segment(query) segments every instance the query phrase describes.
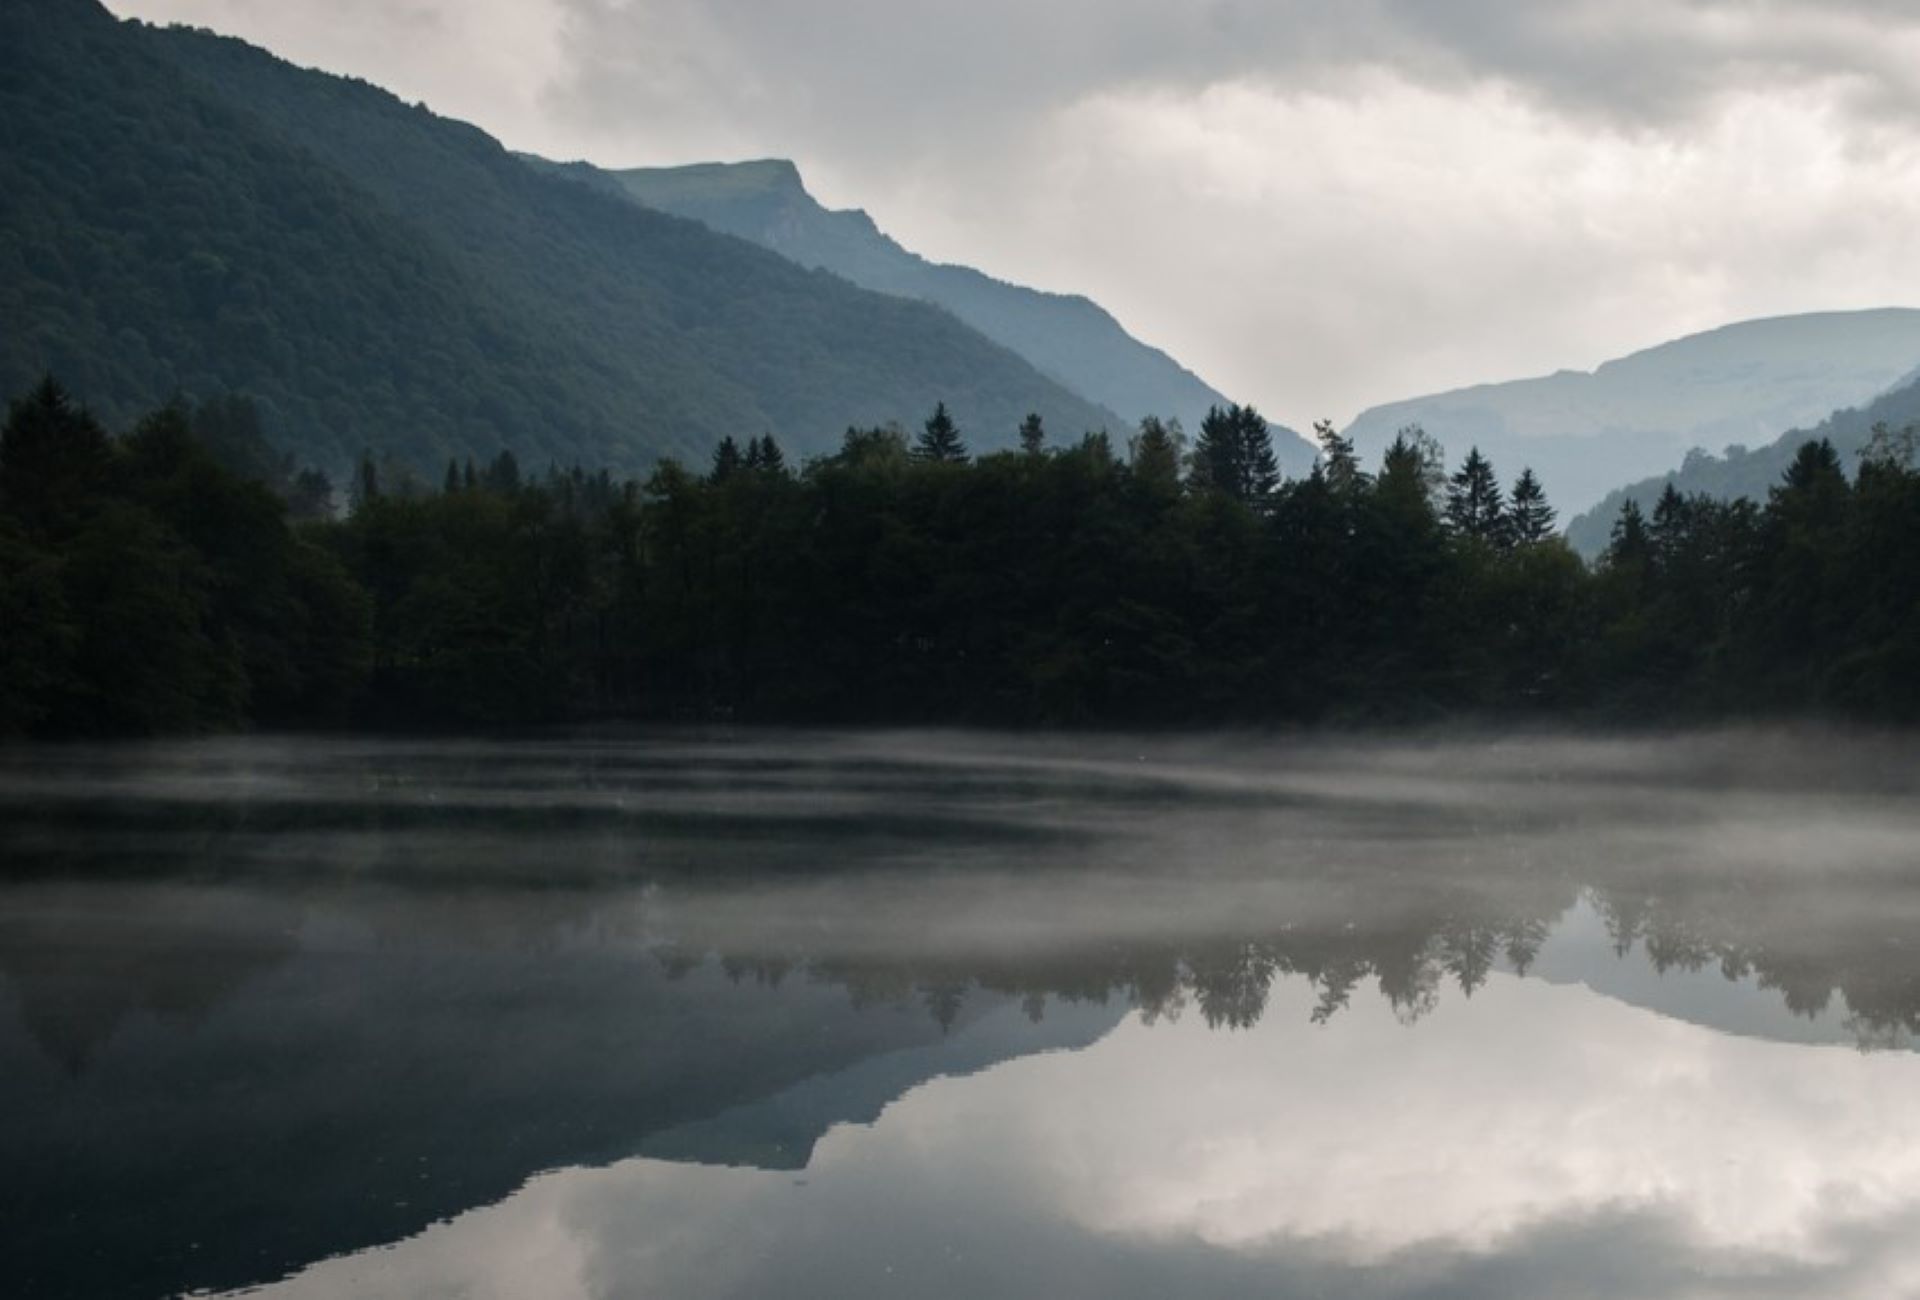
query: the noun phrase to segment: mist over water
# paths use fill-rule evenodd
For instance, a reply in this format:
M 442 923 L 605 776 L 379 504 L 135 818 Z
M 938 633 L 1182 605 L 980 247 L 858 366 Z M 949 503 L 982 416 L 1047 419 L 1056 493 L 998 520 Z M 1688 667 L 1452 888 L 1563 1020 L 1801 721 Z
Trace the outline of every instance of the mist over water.
M 1671 736 L 1309 740 L 894 733 L 585 734 L 490 742 L 247 739 L 0 753 L 0 1220 L 15 1226 L 9 1294 L 152 1296 L 280 1283 L 288 1294 L 640 1295 L 859 1294 L 1887 1295 L 1920 1271 L 1920 1124 L 1907 1118 L 1920 1013 L 1920 748 L 1907 739 L 1810 730 Z

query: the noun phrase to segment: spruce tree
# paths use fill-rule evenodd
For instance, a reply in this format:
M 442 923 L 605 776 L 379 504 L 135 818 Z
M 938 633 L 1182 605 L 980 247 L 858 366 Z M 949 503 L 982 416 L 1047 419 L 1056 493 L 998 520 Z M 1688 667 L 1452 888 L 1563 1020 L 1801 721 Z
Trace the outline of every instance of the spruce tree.
M 502 450 L 489 465 L 484 476 L 485 485 L 490 491 L 503 496 L 512 496 L 519 492 L 521 485 L 521 471 L 514 453 L 510 450 Z
M 1451 477 L 1447 494 L 1446 517 L 1449 525 L 1456 534 L 1496 545 L 1505 539 L 1505 502 L 1492 465 L 1475 447 L 1471 449 L 1460 470 Z
M 1211 408 L 1202 423 L 1193 454 L 1193 480 L 1197 487 L 1218 492 L 1250 505 L 1263 506 L 1279 486 L 1280 476 L 1267 424 L 1254 407 L 1234 405 L 1226 409 Z
M 1139 432 L 1131 441 L 1129 446 L 1131 468 L 1137 480 L 1163 492 L 1177 493 L 1180 487 L 1181 441 L 1176 420 L 1170 427 L 1155 417 L 1149 416 L 1142 420 Z
M 1524 468 L 1512 490 L 1508 514 L 1508 531 L 1515 544 L 1530 545 L 1541 543 L 1553 535 L 1557 514 L 1547 501 L 1544 490 L 1537 477 L 1530 468 Z
M 723 437 L 715 449 L 708 481 L 715 484 L 724 483 L 741 472 L 744 466 L 741 452 L 732 435 Z
M 456 459 L 450 458 L 447 465 L 443 482 L 443 495 L 449 496 L 456 495 L 460 490 L 460 478 L 459 469 Z
M 1605 563 L 1609 569 L 1640 569 L 1652 559 L 1652 546 L 1644 513 L 1637 502 L 1630 498 L 1624 502 L 1612 528 L 1609 546 L 1605 554 Z
M 964 463 L 969 457 L 958 429 L 942 401 L 926 422 L 916 442 L 914 454 L 917 459 L 939 463 Z
M 1281 478 L 1268 424 L 1251 405 L 1238 408 L 1237 428 L 1242 448 L 1246 494 L 1243 499 L 1254 504 L 1266 503 L 1278 488 Z
M 1043 453 L 1046 435 L 1041 416 L 1037 413 L 1029 413 L 1019 426 L 1018 437 L 1021 448 L 1028 456 L 1037 456 Z
M 4 433 L 0 433 L 0 503 L 37 534 L 64 534 L 76 525 L 112 478 L 112 445 L 104 428 L 49 375 L 27 396 L 10 403 Z
M 784 455 L 770 434 L 762 437 L 749 440 L 744 462 L 745 468 L 750 472 L 776 474 L 784 474 L 785 466 Z

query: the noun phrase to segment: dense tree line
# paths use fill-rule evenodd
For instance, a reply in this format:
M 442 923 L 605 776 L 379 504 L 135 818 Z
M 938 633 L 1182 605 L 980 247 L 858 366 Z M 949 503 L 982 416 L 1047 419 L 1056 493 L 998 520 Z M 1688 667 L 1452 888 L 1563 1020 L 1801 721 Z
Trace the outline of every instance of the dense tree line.
M 1830 445 L 1810 442 L 1764 505 L 1667 494 L 1651 514 L 1625 508 L 1604 559 L 1589 568 L 1558 539 L 1543 487 L 1525 471 L 1509 487 L 1477 451 L 1449 474 L 1433 441 L 1408 429 L 1373 470 L 1326 424 L 1320 465 L 1304 479 L 1281 480 L 1264 420 L 1250 407 L 1213 411 L 1189 447 L 1179 427 L 1148 419 L 1123 448 L 1101 433 L 1055 449 L 1037 420 L 1020 430 L 1021 450 L 974 458 L 944 407 L 911 439 L 898 428 L 848 429 L 839 452 L 794 467 L 771 437 L 722 441 L 704 472 L 667 460 L 643 483 L 575 469 L 527 473 L 508 452 L 483 465 L 455 459 L 435 485 L 367 456 L 335 515 L 332 484 L 267 453 L 244 401 L 167 406 L 117 440 L 50 382 L 12 406 L 0 446 L 0 726 L 19 733 L 84 734 L 313 723 L 464 725 L 617 717 L 792 721 L 1135 725 L 1423 721 L 1460 714 L 1665 719 L 1820 710 L 1909 719 L 1920 713 L 1920 484 L 1912 435 L 1881 430 L 1852 482 Z

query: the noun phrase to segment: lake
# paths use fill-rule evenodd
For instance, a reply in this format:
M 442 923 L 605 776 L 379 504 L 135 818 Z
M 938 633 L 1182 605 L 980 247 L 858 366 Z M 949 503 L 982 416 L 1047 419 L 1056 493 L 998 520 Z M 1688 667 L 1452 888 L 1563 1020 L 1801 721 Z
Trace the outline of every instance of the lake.
M 0 751 L 0 1291 L 11 1296 L 875 1296 L 1882 1297 L 1920 1290 L 1920 744 L 1803 729 L 1619 738 L 1291 740 L 826 733 L 588 733 L 487 741 L 252 739 Z

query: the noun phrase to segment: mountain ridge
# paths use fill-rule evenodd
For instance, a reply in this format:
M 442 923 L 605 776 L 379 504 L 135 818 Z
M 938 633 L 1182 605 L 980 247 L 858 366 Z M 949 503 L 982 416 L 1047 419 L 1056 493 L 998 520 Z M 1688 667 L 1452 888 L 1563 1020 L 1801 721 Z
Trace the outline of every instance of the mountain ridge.
M 1748 499 L 1764 503 L 1771 488 L 1778 485 L 1802 444 L 1826 439 L 1840 455 L 1843 467 L 1852 475 L 1875 426 L 1883 423 L 1895 431 L 1920 424 L 1920 368 L 1916 368 L 1885 392 L 1860 405 L 1839 409 L 1814 426 L 1793 429 L 1757 448 L 1730 447 L 1717 455 L 1697 451 L 1688 455 L 1679 468 L 1617 488 L 1594 507 L 1572 519 L 1565 530 L 1570 545 L 1590 559 L 1606 549 L 1614 521 L 1630 499 L 1649 517 L 1657 500 L 1669 485 L 1684 495 L 1704 494 L 1719 500 Z
M 336 470 L 370 447 L 435 474 L 446 458 L 497 453 L 643 473 L 663 454 L 702 462 L 719 437 L 776 434 L 795 455 L 828 451 L 849 424 L 913 423 L 945 400 L 977 446 L 1010 445 L 1021 416 L 1038 409 L 1062 436 L 1119 422 L 946 313 L 805 272 L 770 252 L 688 221 L 534 174 L 482 130 L 406 103 L 369 83 L 301 69 L 232 37 L 118 20 L 92 0 L 64 0 L 60 6 L 1 6 L 0 315 L 22 324 L 0 337 L 0 387 L 20 393 L 50 368 L 118 424 L 179 391 L 203 398 L 240 390 L 260 400 L 269 436 L 305 459 Z
M 1443 444 L 1455 461 L 1476 444 L 1506 476 L 1533 467 L 1563 511 L 1585 511 L 1622 483 L 1674 468 L 1690 450 L 1775 438 L 1782 429 L 1807 425 L 1838 409 L 1871 399 L 1920 362 L 1920 310 L 1893 307 L 1853 311 L 1818 312 L 1741 321 L 1659 343 L 1586 369 L 1473 385 L 1369 408 L 1346 429 L 1363 453 L 1376 457 L 1402 426 L 1418 423 Z
M 530 165 L 557 172 L 651 208 L 692 219 L 775 252 L 804 267 L 823 269 L 871 291 L 934 304 L 1030 361 L 1040 371 L 1086 399 L 1116 411 L 1129 426 L 1148 415 L 1177 418 L 1191 433 L 1210 407 L 1230 405 L 1227 398 L 1165 352 L 1132 336 L 1108 311 L 1086 295 L 1053 292 L 1016 284 L 970 266 L 922 258 L 885 233 L 865 209 L 828 209 L 808 192 L 798 164 L 782 158 L 700 163 L 674 167 L 607 169 L 585 161 L 558 162 L 521 154 Z M 1277 451 L 1288 472 L 1305 473 L 1316 451 L 1293 430 L 1275 425 Z

